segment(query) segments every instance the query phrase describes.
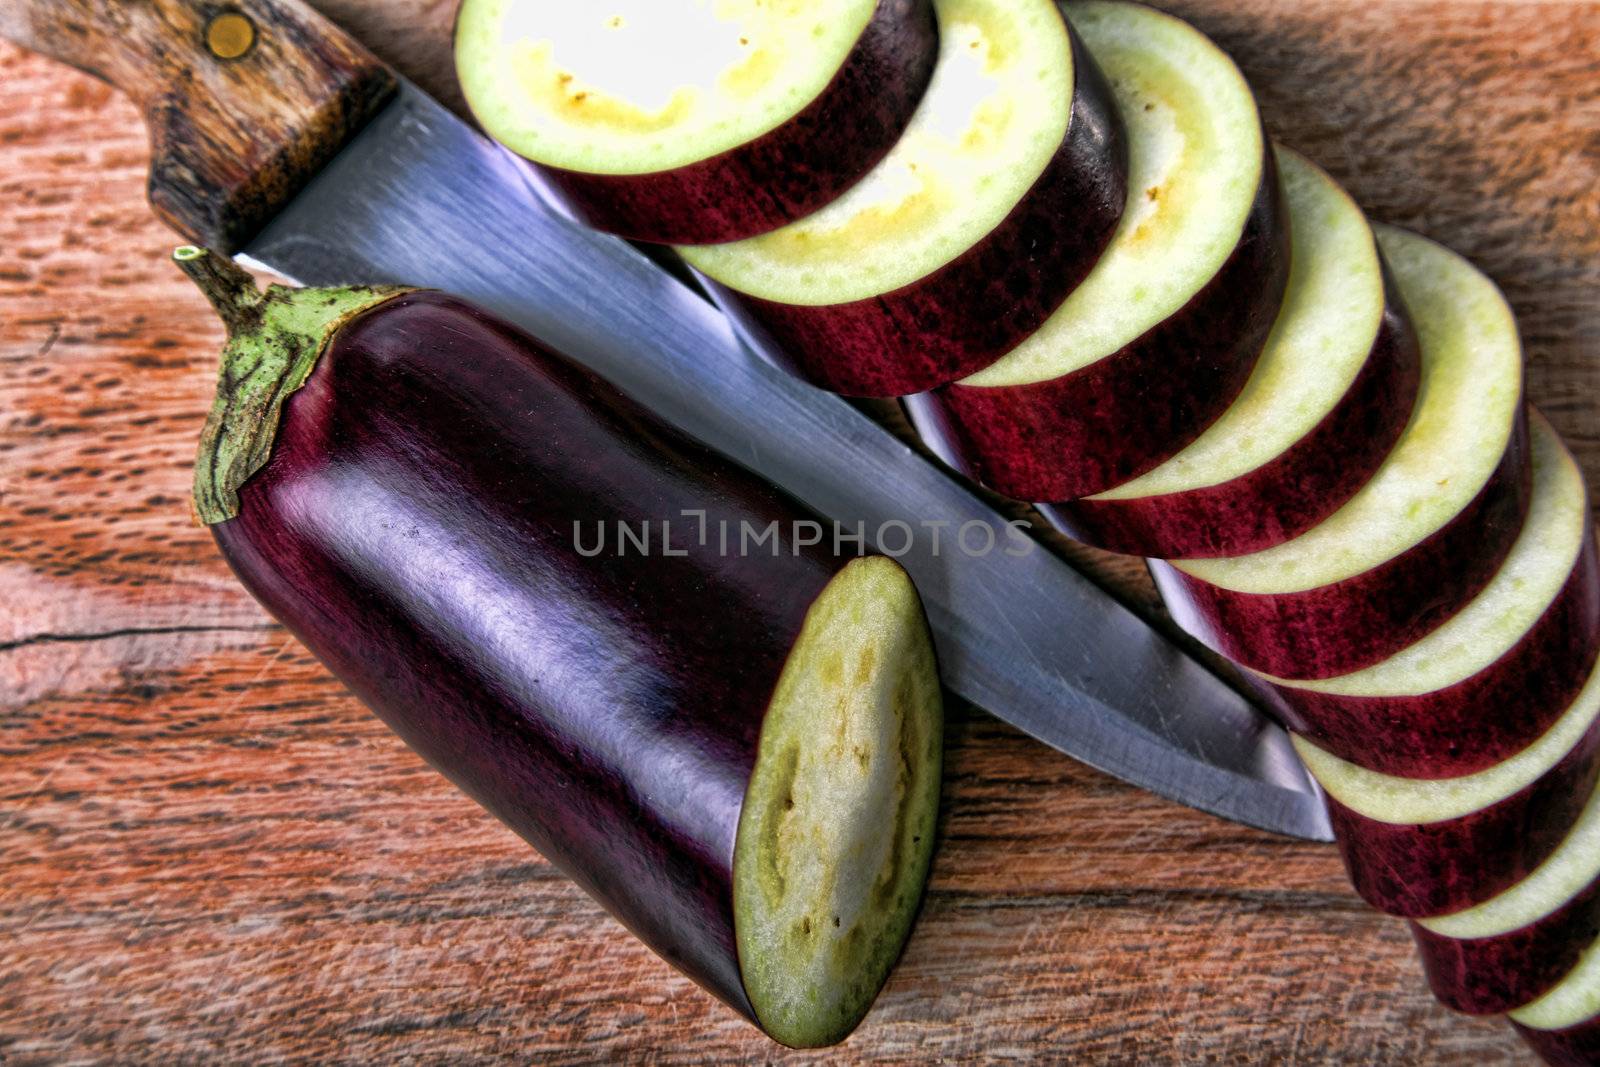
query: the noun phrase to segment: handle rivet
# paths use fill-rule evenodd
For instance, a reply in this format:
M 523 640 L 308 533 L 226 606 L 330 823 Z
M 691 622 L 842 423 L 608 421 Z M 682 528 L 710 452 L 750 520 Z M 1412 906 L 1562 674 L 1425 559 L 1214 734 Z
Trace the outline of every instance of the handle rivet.
M 236 12 L 225 12 L 214 16 L 205 27 L 206 46 L 215 57 L 226 60 L 236 59 L 247 53 L 255 43 L 256 33 L 253 23 L 245 16 Z

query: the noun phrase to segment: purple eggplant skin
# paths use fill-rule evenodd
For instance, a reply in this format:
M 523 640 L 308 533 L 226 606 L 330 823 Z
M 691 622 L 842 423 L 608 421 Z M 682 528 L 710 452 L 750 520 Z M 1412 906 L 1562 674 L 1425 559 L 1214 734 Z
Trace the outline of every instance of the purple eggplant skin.
M 303 387 L 288 399 L 269 462 L 241 487 L 237 516 L 212 527 L 218 545 L 245 586 L 420 755 L 567 873 L 651 948 L 754 1022 L 735 950 L 731 878 L 736 829 L 766 707 L 808 607 L 844 562 L 822 548 L 784 542 L 778 555 L 718 551 L 718 522 L 787 525 L 813 516 L 735 464 L 661 425 L 601 381 L 470 305 L 438 293 L 416 290 L 362 313 L 339 329 Z M 597 523 L 643 522 L 653 524 L 652 552 L 582 554 L 595 548 Z M 710 534 L 701 545 L 695 519 L 678 520 L 684 511 L 704 511 Z M 671 552 L 661 544 L 661 521 L 671 520 Z
M 1311 431 L 1279 455 L 1246 474 L 1221 483 L 1170 494 L 1124 499 L 1085 498 L 1041 505 L 1039 510 L 1056 528 L 1085 544 L 1127 554 L 1168 559 L 1223 557 L 1258 552 L 1297 537 L 1331 515 L 1373 477 L 1408 424 L 1420 383 L 1420 344 L 1397 289 L 1385 265 L 1386 306 L 1367 359 L 1342 398 Z
M 1287 289 L 1291 253 L 1289 218 L 1269 140 L 1263 133 L 1264 159 L 1260 182 L 1239 241 L 1216 275 L 1179 310 L 1116 352 L 1072 373 L 1038 382 L 1007 386 L 972 386 L 958 382 L 905 399 L 906 409 L 924 442 L 949 465 L 988 488 L 1017 500 L 1039 503 L 1068 501 L 1108 490 L 1159 466 L 1195 440 L 1238 398 L 1266 345 Z
M 1350 880 L 1359 895 L 1379 911 L 1405 918 L 1424 918 L 1449 914 L 1483 903 L 1527 877 L 1556 850 L 1576 822 L 1600 778 L 1600 725 L 1597 721 L 1559 762 L 1530 785 L 1496 803 L 1453 819 L 1427 824 L 1392 824 L 1364 817 L 1328 795 L 1327 809 Z
M 813 101 L 791 118 L 756 139 L 706 159 L 674 169 L 636 174 L 601 174 L 533 164 L 546 190 L 580 221 L 597 229 L 640 241 L 665 244 L 707 244 L 742 239 L 771 231 L 812 213 L 842 194 L 886 156 L 908 124 L 931 78 L 938 52 L 938 33 L 931 0 L 880 0 L 874 15 L 833 79 Z
M 971 247 L 926 277 L 876 297 L 832 305 L 788 305 L 739 293 L 701 274 L 701 283 L 755 349 L 779 366 L 816 386 L 847 396 L 889 398 L 920 392 L 976 372 L 1006 353 L 1040 326 L 1089 273 L 1114 234 L 1126 203 L 1128 157 L 1125 131 L 1106 79 L 1069 23 L 1075 80 L 1071 117 L 1061 146 L 1040 176 L 1001 223 Z
M 1562 1030 L 1538 1030 L 1514 1022 L 1513 1026 L 1528 1045 L 1549 1067 L 1593 1067 L 1600 1062 L 1600 1016 Z
M 1513 756 L 1543 735 L 1578 695 L 1600 655 L 1600 572 L 1591 519 L 1585 518 L 1585 542 L 1561 591 L 1531 628 L 1506 653 L 1474 675 L 1444 689 L 1416 695 L 1388 696 L 1345 696 L 1259 682 L 1268 704 L 1286 725 L 1344 760 L 1382 773 L 1409 778 L 1450 778 L 1474 773 Z
M 1600 878 L 1546 917 L 1520 929 L 1485 938 L 1460 940 L 1435 933 L 1415 923 L 1410 924 L 1422 963 L 1435 996 L 1450 1010 L 1477 1015 L 1500 1014 L 1528 1004 L 1554 987 L 1576 966 L 1583 951 L 1600 935 Z
M 1214 586 L 1159 560 L 1149 565 L 1169 610 L 1185 630 L 1212 650 L 1254 670 L 1285 679 L 1325 679 L 1357 671 L 1396 654 L 1447 621 L 1485 587 L 1499 569 L 1521 529 L 1531 495 L 1530 451 L 1526 414 L 1519 414 L 1504 456 L 1476 497 L 1445 525 L 1399 555 L 1348 579 L 1312 589 L 1280 594 L 1242 593 Z

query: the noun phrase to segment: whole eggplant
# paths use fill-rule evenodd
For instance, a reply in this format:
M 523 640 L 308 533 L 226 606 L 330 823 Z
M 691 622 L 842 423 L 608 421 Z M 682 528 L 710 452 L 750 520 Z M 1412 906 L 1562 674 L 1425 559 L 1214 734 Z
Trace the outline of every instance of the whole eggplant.
M 249 276 L 223 258 L 189 247 L 175 257 L 227 320 L 231 334 L 196 470 L 196 508 L 242 583 L 419 754 L 553 861 L 654 950 L 733 1007 L 790 1045 L 838 1041 L 864 1015 L 907 935 L 931 857 L 942 732 L 930 639 L 914 591 L 897 646 L 864 642 L 900 658 L 872 669 L 906 672 L 885 708 L 899 716 L 898 751 L 868 753 L 896 785 L 886 871 L 895 897 L 861 906 L 858 931 L 833 915 L 831 936 L 869 944 L 826 1017 L 762 1016 L 750 994 L 736 910 L 735 852 L 752 777 L 761 771 L 764 725 L 784 693 L 838 692 L 837 649 L 818 642 L 786 672 L 803 631 L 848 632 L 848 624 L 807 619 L 840 576 L 867 566 L 866 591 L 911 586 L 892 560 L 841 556 L 830 537 L 811 545 L 814 516 L 749 472 L 660 423 L 601 380 L 476 307 L 433 290 L 257 290 Z M 834 788 L 831 771 L 790 770 L 781 789 Z M 758 811 L 745 820 L 752 851 L 777 832 Z M 804 946 L 763 965 L 792 970 L 809 958 Z M 833 853 L 776 862 L 845 862 Z M 845 814 L 841 834 L 871 837 Z M 859 813 L 883 823 L 883 807 Z

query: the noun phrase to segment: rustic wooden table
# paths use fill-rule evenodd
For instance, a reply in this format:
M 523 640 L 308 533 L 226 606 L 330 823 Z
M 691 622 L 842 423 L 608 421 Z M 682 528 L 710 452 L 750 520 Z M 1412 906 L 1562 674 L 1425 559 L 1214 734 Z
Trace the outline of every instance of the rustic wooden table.
M 142 206 L 146 137 L 132 107 L 89 78 L 0 46 L 0 1062 L 530 1059 L 687 1062 L 789 1058 L 636 944 L 571 885 L 402 747 L 236 586 L 186 504 L 190 457 L 209 395 L 219 328 L 166 259 L 172 241 Z M 1346 887 L 1333 850 L 1256 833 L 1168 804 L 1090 771 L 971 710 L 952 713 L 944 840 L 920 927 L 866 1025 L 824 1061 L 1031 1058 L 1102 1062 L 1501 1063 L 1527 1059 L 1502 1024 L 1451 1018 L 1428 998 L 1403 925 L 1371 914 Z M 1184 0 L 1171 4 L 1236 51 L 1277 134 L 1325 162 L 1378 217 L 1415 226 L 1464 250 L 1502 282 L 1523 320 L 1532 395 L 1574 443 L 1593 483 L 1600 486 L 1600 4 L 1567 0 Z M 447 0 L 329 0 L 321 5 L 401 69 L 451 102 Z M 1151 596 L 1135 565 L 1084 557 L 1109 585 L 1148 610 Z

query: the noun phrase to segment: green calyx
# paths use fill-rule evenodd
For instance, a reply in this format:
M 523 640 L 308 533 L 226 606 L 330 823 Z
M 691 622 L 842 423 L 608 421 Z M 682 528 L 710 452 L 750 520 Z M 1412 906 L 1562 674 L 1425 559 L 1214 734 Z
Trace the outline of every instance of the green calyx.
M 198 247 L 184 245 L 173 253 L 174 262 L 198 285 L 226 324 L 229 337 L 221 355 L 216 397 L 203 430 L 195 468 L 194 507 L 201 521 L 209 526 L 233 518 L 239 511 L 238 489 L 269 460 L 286 399 L 304 384 L 339 327 L 363 311 L 411 290 L 396 286 L 317 289 L 272 285 L 261 291 L 251 275 L 225 257 Z

